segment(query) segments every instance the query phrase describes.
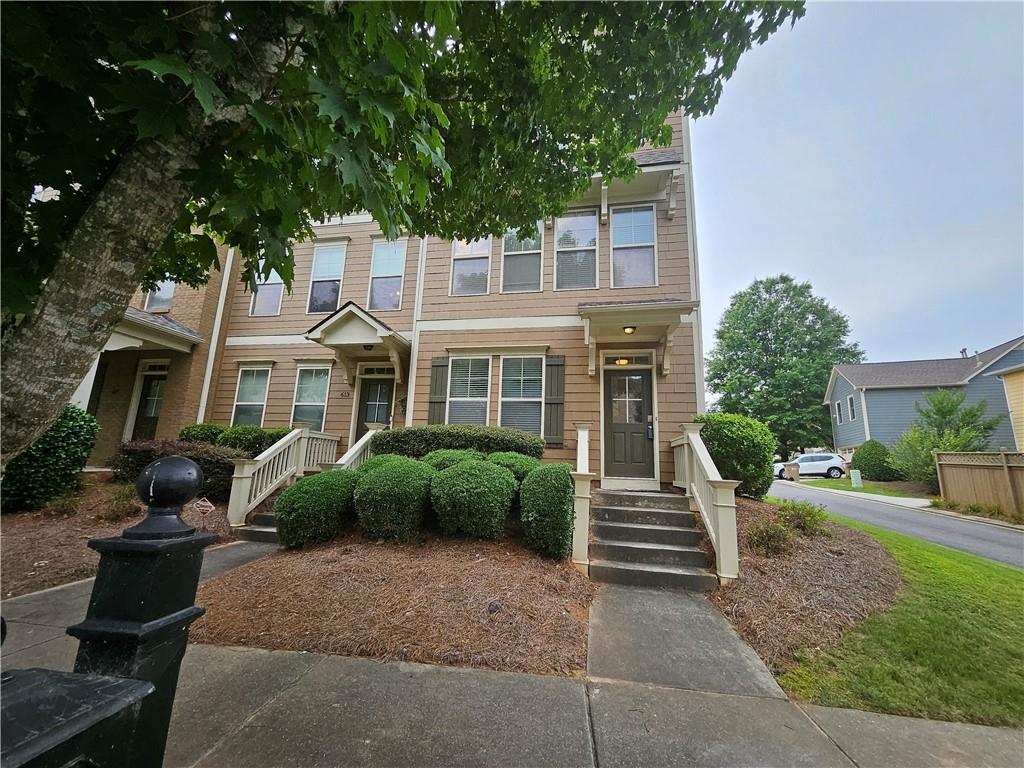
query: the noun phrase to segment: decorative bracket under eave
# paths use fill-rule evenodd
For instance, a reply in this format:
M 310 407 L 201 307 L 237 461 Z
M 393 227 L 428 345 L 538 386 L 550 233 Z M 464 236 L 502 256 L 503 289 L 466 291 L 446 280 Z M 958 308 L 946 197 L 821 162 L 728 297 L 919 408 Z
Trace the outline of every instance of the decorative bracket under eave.
M 355 362 L 348 358 L 343 356 L 338 352 L 335 353 L 335 358 L 345 372 L 346 378 L 346 383 L 351 387 L 355 387 L 357 372 L 357 367 Z
M 668 334 L 662 338 L 660 343 L 662 348 L 662 374 L 666 376 L 670 374 L 670 360 L 673 342 L 671 334 Z
M 672 170 L 669 175 L 668 182 L 668 206 L 666 216 L 669 220 L 674 218 L 677 206 L 677 170 Z
M 390 360 L 394 366 L 395 374 L 395 383 L 400 385 L 403 381 L 403 372 L 401 356 L 398 351 L 398 350 L 393 347 L 388 347 L 388 355 Z
M 608 225 L 608 185 L 602 182 L 601 190 L 600 221 L 602 225 Z
M 588 376 L 595 376 L 597 371 L 597 344 L 595 339 L 591 336 L 590 329 L 590 318 L 583 318 L 584 336 L 584 341 L 588 348 Z

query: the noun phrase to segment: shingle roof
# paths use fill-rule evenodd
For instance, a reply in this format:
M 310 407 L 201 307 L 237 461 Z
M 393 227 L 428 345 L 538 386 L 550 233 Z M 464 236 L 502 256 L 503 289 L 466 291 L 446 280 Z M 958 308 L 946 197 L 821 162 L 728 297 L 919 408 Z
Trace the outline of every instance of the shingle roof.
M 647 166 L 668 164 L 681 162 L 681 157 L 677 149 L 651 149 L 639 150 L 632 155 L 640 167 Z
M 856 387 L 873 388 L 912 386 L 951 386 L 964 383 L 987 366 L 1000 358 L 1024 340 L 1021 336 L 967 358 L 952 358 L 927 360 L 836 365 L 836 371 Z
M 191 340 L 195 343 L 199 343 L 204 340 L 196 331 L 162 314 L 155 314 L 132 307 L 127 307 L 125 314 L 126 319 L 130 319 Z

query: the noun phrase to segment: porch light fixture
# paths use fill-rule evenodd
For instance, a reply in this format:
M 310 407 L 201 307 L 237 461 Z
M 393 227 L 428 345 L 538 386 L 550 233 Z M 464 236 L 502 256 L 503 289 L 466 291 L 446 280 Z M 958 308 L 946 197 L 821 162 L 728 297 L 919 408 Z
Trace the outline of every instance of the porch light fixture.
M 625 357 L 619 357 L 614 361 L 616 365 L 623 366 L 628 365 L 630 361 Z
M 624 326 L 623 328 L 623 332 L 628 335 L 630 335 L 634 334 L 636 330 L 636 326 Z
M 368 352 L 372 350 L 374 345 L 370 344 L 364 344 L 363 347 L 364 351 Z

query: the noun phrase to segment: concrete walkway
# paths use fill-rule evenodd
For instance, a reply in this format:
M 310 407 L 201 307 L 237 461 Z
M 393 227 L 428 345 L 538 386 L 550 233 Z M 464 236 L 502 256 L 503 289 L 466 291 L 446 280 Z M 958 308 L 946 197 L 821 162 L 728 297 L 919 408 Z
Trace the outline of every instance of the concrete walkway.
M 810 485 L 804 480 L 799 487 L 812 488 L 816 491 L 824 493 L 830 493 L 861 498 L 866 496 L 871 500 L 881 503 L 885 503 L 897 506 L 915 509 L 924 509 L 932 506 L 929 498 L 923 498 L 888 496 L 850 490 L 836 489 Z
M 589 680 L 541 676 L 257 649 L 191 645 L 184 659 L 164 767 L 397 766 L 784 766 L 1020 766 L 1024 755 L 1022 732 L 805 706 L 788 702 L 759 660 L 704 597 L 692 594 L 605 586 L 593 607 Z M 92 583 L 83 582 L 3 602 L 12 631 L 3 647 L 4 669 L 31 666 L 71 669 L 76 641 L 63 635 L 63 628 L 82 619 Z M 273 545 L 238 544 L 207 553 L 206 577 L 274 550 Z

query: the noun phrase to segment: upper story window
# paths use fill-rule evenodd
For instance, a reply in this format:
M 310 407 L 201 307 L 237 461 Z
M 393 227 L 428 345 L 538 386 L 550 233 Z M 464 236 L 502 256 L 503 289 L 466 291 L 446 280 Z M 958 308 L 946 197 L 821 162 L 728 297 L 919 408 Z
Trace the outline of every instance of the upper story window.
M 250 304 L 250 316 L 275 316 L 280 314 L 284 290 L 283 281 L 276 270 L 272 270 L 269 277 L 255 286 Z M 262 269 L 262 262 L 260 268 Z
M 597 244 L 598 220 L 596 211 L 579 211 L 568 213 L 556 220 L 555 273 L 555 290 L 594 288 L 598 285 L 597 271 L 598 248 Z
M 542 223 L 538 220 L 535 231 L 525 238 L 519 238 L 516 230 L 509 230 L 503 239 L 503 252 L 501 273 L 503 293 L 540 291 L 542 287 L 542 252 L 543 248 Z
M 840 400 L 835 403 L 835 414 L 836 420 L 838 424 L 842 424 L 843 422 L 842 404 Z
M 308 314 L 335 312 L 339 304 L 346 252 L 346 244 L 315 245 L 309 300 L 307 310 Z
M 847 401 L 849 421 L 854 421 L 856 417 L 855 409 L 854 404 L 854 399 L 852 395 L 847 397 Z
M 490 357 L 450 358 L 447 412 L 447 423 L 488 424 L 491 361 Z
M 458 241 L 453 244 L 450 294 L 454 296 L 481 295 L 489 293 L 489 274 L 491 243 L 490 237 L 470 242 Z
M 248 367 L 240 369 L 236 392 L 232 421 L 232 425 L 251 425 L 262 426 L 264 418 L 267 395 L 271 369 L 267 367 Z
M 371 311 L 376 310 L 397 310 L 401 308 L 407 241 L 403 240 L 395 241 L 375 240 L 373 247 L 368 307 Z
M 657 284 L 655 233 L 655 213 L 653 205 L 613 209 L 611 217 L 612 269 L 612 288 L 653 286 Z
M 541 435 L 543 416 L 543 385 L 544 357 L 503 357 L 501 361 L 501 396 L 499 417 L 501 426 L 518 429 Z
M 147 293 L 144 307 L 147 311 L 154 312 L 169 311 L 172 305 L 175 283 L 169 280 L 162 280 L 157 283 L 155 289 Z
M 330 366 L 303 366 L 298 369 L 293 403 L 292 424 L 305 424 L 315 431 L 322 431 L 324 425 L 326 405 L 330 379 Z

